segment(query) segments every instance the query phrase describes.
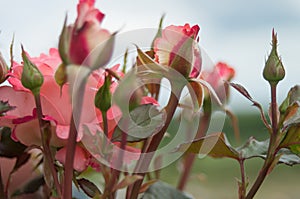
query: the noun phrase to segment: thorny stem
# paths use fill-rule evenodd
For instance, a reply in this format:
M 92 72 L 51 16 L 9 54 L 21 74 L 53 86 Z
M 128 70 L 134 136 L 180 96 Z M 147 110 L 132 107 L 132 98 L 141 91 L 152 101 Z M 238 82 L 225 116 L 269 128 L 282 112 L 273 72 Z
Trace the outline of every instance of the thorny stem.
M 142 155 L 138 161 L 135 171 L 135 174 L 141 175 L 143 177 L 145 176 L 145 172 L 143 173 L 138 172 L 141 171 L 146 171 L 149 166 L 153 157 L 154 153 L 154 152 L 158 147 L 166 131 L 169 126 L 179 102 L 179 98 L 182 90 L 182 88 L 177 90 L 178 93 L 175 93 L 171 92 L 170 98 L 168 103 L 166 107 L 165 108 L 167 114 L 167 118 L 166 119 L 165 124 L 162 128 L 158 133 L 154 135 L 149 146 L 146 151 L 146 154 L 153 154 L 149 157 L 150 156 L 144 156 Z M 136 181 L 133 186 L 131 194 L 131 199 L 136 199 L 138 196 L 141 185 L 142 185 L 143 179 Z
M 246 191 L 246 180 L 244 163 L 244 159 L 240 159 L 239 161 L 241 176 L 241 185 L 239 185 L 239 199 L 245 199 Z
M 116 183 L 118 182 L 120 175 L 121 172 L 120 171 L 124 157 L 124 151 L 126 146 L 127 140 L 127 134 L 122 131 L 121 142 L 121 144 L 115 169 L 112 169 L 112 173 L 111 177 L 109 181 L 109 183 L 104 192 L 103 197 L 104 198 L 106 198 L 108 195 L 108 198 L 112 199 L 116 197 L 115 196 L 116 190 L 113 190 Z
M 58 180 L 58 176 L 56 170 L 54 166 L 55 165 L 54 161 L 49 144 L 50 140 L 51 133 L 49 130 L 49 123 L 43 120 L 43 115 L 41 103 L 40 96 L 41 95 L 37 94 L 35 95 L 34 95 L 36 106 L 38 120 L 40 128 L 41 137 L 43 149 L 44 156 L 46 161 L 45 162 L 47 163 L 53 178 L 55 187 L 57 192 L 60 197 L 61 195 L 61 188 Z
M 276 155 L 276 148 L 277 148 L 276 144 L 278 127 L 277 118 L 277 102 L 276 95 L 277 84 L 271 84 L 273 83 L 270 84 L 271 88 L 271 109 L 272 129 L 272 133 L 270 139 L 267 155 L 266 159 L 262 168 L 258 176 L 253 185 L 249 191 L 245 199 L 252 199 L 257 192 L 267 175 L 270 168 L 271 167 Z
M 74 94 L 72 97 L 73 107 L 71 120 L 69 134 L 67 145 L 66 157 L 65 162 L 64 178 L 63 195 L 63 199 L 72 199 L 72 186 L 73 172 L 73 168 L 75 153 L 76 141 L 78 133 L 76 124 L 80 124 L 80 118 L 82 109 L 84 90 L 85 92 L 86 79 L 82 79 L 80 83 L 76 82 L 76 86 L 78 86 L 78 90 L 74 90 Z
M 196 155 L 194 154 L 187 154 L 186 158 L 184 160 L 184 170 L 179 180 L 179 182 L 176 188 L 182 191 L 183 191 L 188 181 L 189 176 L 194 162 L 196 157 Z M 204 112 L 199 121 L 199 124 L 197 133 L 195 139 L 198 139 L 204 136 L 205 136 L 209 126 L 211 115 L 211 113 L 207 111 L 208 112 Z

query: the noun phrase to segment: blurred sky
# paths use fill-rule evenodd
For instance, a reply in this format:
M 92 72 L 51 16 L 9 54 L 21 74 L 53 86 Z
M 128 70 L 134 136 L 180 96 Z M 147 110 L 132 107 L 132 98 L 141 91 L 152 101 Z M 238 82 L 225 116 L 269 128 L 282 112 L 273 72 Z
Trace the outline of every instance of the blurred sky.
M 283 99 L 292 85 L 299 84 L 300 68 L 298 63 L 300 58 L 300 1 L 294 0 L 277 1 L 265 0 L 254 0 L 250 1 L 238 0 L 135 0 L 97 0 L 96 7 L 106 14 L 102 27 L 115 31 L 121 28 L 122 32 L 145 28 L 157 28 L 158 22 L 162 14 L 166 13 L 164 26 L 172 24 L 181 25 L 187 22 L 191 24 L 200 24 L 200 44 L 213 61 L 225 61 L 237 69 L 237 75 L 234 81 L 245 86 L 253 97 L 267 106 L 270 97 L 268 85 L 261 77 L 264 62 L 270 50 L 271 32 L 273 26 L 278 33 L 279 43 L 279 51 L 286 69 L 286 79 L 279 84 L 279 101 Z M 0 0 L 0 50 L 8 59 L 9 45 L 13 34 L 15 34 L 15 52 L 17 60 L 20 53 L 20 42 L 32 56 L 36 56 L 43 52 L 47 52 L 49 48 L 57 46 L 58 38 L 66 13 L 68 13 L 69 21 L 75 21 L 77 0 L 64 1 L 60 0 Z M 233 91 L 231 97 L 230 106 L 237 110 L 243 107 L 249 111 L 256 111 L 247 100 Z M 143 37 L 142 34 L 136 37 Z

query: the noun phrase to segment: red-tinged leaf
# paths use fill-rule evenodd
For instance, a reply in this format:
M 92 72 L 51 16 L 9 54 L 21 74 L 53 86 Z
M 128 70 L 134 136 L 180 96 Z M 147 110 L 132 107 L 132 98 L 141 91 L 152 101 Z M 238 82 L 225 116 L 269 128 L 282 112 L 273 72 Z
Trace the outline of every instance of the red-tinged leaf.
M 191 78 L 190 82 L 194 82 L 199 84 L 203 86 L 205 88 L 206 88 L 210 95 L 210 97 L 213 102 L 215 102 L 218 107 L 223 107 L 223 105 L 217 94 L 213 88 L 209 83 L 204 80 L 200 79 L 194 79 L 196 78 L 192 79 Z
M 214 133 L 216 134 L 211 134 L 207 136 L 194 141 L 190 143 L 181 144 L 176 150 L 177 151 L 188 153 L 207 155 L 214 158 L 222 158 L 226 157 L 231 158 L 238 160 L 239 160 L 239 154 L 227 141 L 224 133 Z
M 250 94 L 249 93 L 246 89 L 246 88 L 239 84 L 233 83 L 227 83 L 234 88 L 244 96 L 252 102 L 254 103 L 254 101 Z
M 279 147 L 280 148 L 288 148 L 294 153 L 298 155 L 300 155 L 300 124 L 292 126 L 287 130 L 287 132 Z
M 194 103 L 194 107 L 197 111 L 202 105 L 203 101 L 203 89 L 200 83 L 198 82 L 191 81 L 190 83 L 189 81 L 190 86 L 188 86 L 188 88 L 190 92 L 192 99 L 192 100 Z
M 283 125 L 282 128 L 286 129 L 288 127 L 295 124 L 300 123 L 300 102 L 295 102 L 287 108 L 284 114 L 285 115 L 281 115 L 281 121 Z
M 144 52 L 137 46 L 136 46 L 138 54 L 138 59 L 139 65 L 138 69 L 139 73 L 141 72 L 145 72 L 145 71 L 149 72 L 153 72 L 157 74 L 160 74 L 160 77 L 163 77 L 163 75 L 167 74 L 168 70 L 168 68 L 160 65 L 153 60 L 148 54 Z
M 114 186 L 113 191 L 115 191 L 119 189 L 122 189 L 132 184 L 138 180 L 143 179 L 143 177 L 139 175 L 128 175 L 126 176 L 125 176 L 123 180 L 121 180 L 118 184 Z
M 82 190 L 83 190 L 85 194 L 92 198 L 95 196 L 100 195 L 101 193 L 101 192 L 95 184 L 86 179 L 82 178 L 82 179 L 77 180 L 77 182 Z
M 142 185 L 139 191 L 139 193 L 143 193 L 144 192 L 152 185 L 158 181 L 157 179 L 152 179 L 154 180 L 150 180 L 143 184 Z
M 263 121 L 265 126 L 269 129 L 271 129 L 271 127 L 269 123 L 268 123 L 264 114 L 263 108 L 262 108 L 261 104 L 254 100 L 253 99 L 247 90 L 242 85 L 234 83 L 227 82 L 229 85 L 235 89 L 249 100 L 253 103 L 253 106 L 257 107 L 259 110 L 261 115 L 262 121 Z
M 283 102 L 281 104 L 279 108 L 281 115 L 281 117 L 284 117 L 288 114 L 286 113 L 291 106 L 295 106 L 297 103 L 299 106 L 300 100 L 300 85 L 295 85 L 297 86 L 292 87 L 289 91 L 287 96 Z

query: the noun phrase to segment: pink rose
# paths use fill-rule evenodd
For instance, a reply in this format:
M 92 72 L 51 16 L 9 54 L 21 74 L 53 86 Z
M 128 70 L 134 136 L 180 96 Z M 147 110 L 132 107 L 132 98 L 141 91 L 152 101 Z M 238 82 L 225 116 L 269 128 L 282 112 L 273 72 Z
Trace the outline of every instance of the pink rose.
M 44 120 L 50 121 L 52 131 L 50 145 L 57 147 L 63 147 L 56 155 L 59 161 L 63 162 L 61 158 L 65 155 L 64 148 L 69 131 L 72 108 L 69 93 L 69 87 L 68 83 L 61 88 L 56 84 L 54 77 L 55 71 L 61 63 L 61 60 L 57 49 L 51 48 L 48 55 L 42 54 L 38 57 L 31 58 L 28 54 L 29 59 L 34 63 L 44 76 L 44 82 L 40 91 L 41 102 L 44 116 Z M 19 141 L 27 146 L 36 145 L 41 146 L 41 140 L 39 126 L 36 112 L 35 103 L 32 93 L 27 89 L 22 86 L 21 79 L 23 68 L 22 64 L 15 63 L 9 75 L 8 81 L 11 86 L 4 86 L 0 87 L 0 100 L 9 101 L 9 105 L 17 107 L 13 110 L 8 112 L 4 116 L 0 117 L 0 126 L 6 126 L 12 128 L 12 137 L 15 141 Z M 98 129 L 102 124 L 102 116 L 99 110 L 94 107 L 94 98 L 97 91 L 104 81 L 104 70 L 98 70 L 93 72 L 88 80 L 85 91 L 81 123 L 79 128 L 77 141 L 80 141 L 83 136 L 83 132 L 82 125 L 86 125 L 91 129 Z M 90 159 L 90 155 L 79 144 L 76 148 L 75 164 L 74 168 L 80 171 L 86 167 L 86 162 Z M 108 111 L 109 130 L 114 129 L 121 114 L 116 106 L 112 106 Z M 116 85 L 114 81 L 110 90 L 114 92 Z M 116 71 L 119 65 L 115 65 L 111 70 Z M 119 72 L 115 72 L 120 76 L 124 75 Z
M 80 0 L 77 6 L 77 18 L 74 24 L 64 27 L 65 32 L 62 32 L 61 37 L 60 46 L 60 50 L 62 58 L 66 58 L 70 63 L 80 65 L 82 64 L 89 67 L 94 68 L 103 67 L 109 59 L 111 55 L 112 51 L 112 44 L 108 42 L 112 35 L 109 32 L 109 31 L 100 27 L 102 21 L 105 15 L 100 11 L 94 7 L 94 0 Z
M 201 76 L 200 78 L 208 82 L 212 87 L 215 91 L 221 101 L 224 102 L 227 98 L 229 92 L 228 87 L 225 83 L 225 81 L 230 81 L 235 75 L 235 70 L 224 62 L 218 62 L 215 66 L 212 71 L 202 71 Z
M 51 144 L 53 146 L 63 146 L 68 137 L 69 127 L 72 111 L 69 93 L 69 85 L 67 84 L 62 89 L 55 83 L 54 74 L 57 68 L 62 63 L 57 49 L 51 48 L 49 54 L 49 55 L 42 54 L 38 57 L 29 59 L 38 67 L 44 77 L 44 82 L 41 88 L 40 94 L 44 118 L 42 119 L 50 121 L 52 129 Z M 15 63 L 9 76 L 8 81 L 12 87 L 6 86 L 0 87 L 0 100 L 9 101 L 10 105 L 18 107 L 17 108 L 9 112 L 3 117 L 0 118 L 0 126 L 7 126 L 13 129 L 12 135 L 13 139 L 27 145 L 41 145 L 40 131 L 39 129 L 34 100 L 32 93 L 27 89 L 23 87 L 20 80 L 23 68 L 22 64 Z M 94 75 L 89 79 L 84 99 L 84 107 L 82 124 L 98 123 L 95 109 L 92 105 L 97 87 L 101 81 L 101 75 Z M 82 131 L 79 130 L 78 142 L 82 136 Z
M 197 45 L 198 39 L 199 41 L 198 33 L 200 29 L 198 25 L 190 26 L 188 23 L 183 26 L 177 26 L 171 25 L 165 28 L 162 32 L 162 37 L 155 40 L 154 44 L 155 60 L 159 63 L 166 66 L 170 66 L 185 76 L 189 76 L 193 78 L 197 77 L 200 73 L 202 61 L 199 48 Z

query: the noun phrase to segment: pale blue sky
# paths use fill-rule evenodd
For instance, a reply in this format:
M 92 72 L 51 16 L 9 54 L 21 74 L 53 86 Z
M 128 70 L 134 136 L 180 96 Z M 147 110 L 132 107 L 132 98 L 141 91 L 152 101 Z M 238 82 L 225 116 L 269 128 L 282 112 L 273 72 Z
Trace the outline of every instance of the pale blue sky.
M 267 84 L 261 77 L 261 73 L 265 59 L 270 49 L 271 31 L 273 26 L 278 33 L 279 41 L 279 51 L 286 69 L 286 79 L 279 86 L 279 99 L 283 99 L 291 85 L 299 83 L 300 68 L 299 64 L 300 42 L 300 2 L 295 0 L 275 1 L 267 0 L 263 1 L 259 0 L 246 1 L 242 0 L 153 0 L 147 1 L 135 0 L 97 0 L 96 5 L 106 16 L 102 26 L 112 31 L 121 29 L 123 32 L 146 28 L 156 28 L 161 15 L 166 12 L 165 25 L 174 24 L 180 25 L 187 22 L 191 24 L 200 24 L 200 44 L 214 61 L 226 61 L 237 69 L 237 76 L 234 81 L 242 84 L 248 88 L 253 97 L 267 105 L 269 94 Z M 31 55 L 37 55 L 42 52 L 46 52 L 49 48 L 57 45 L 58 38 L 63 22 L 65 14 L 69 14 L 69 21 L 73 21 L 76 15 L 76 0 L 63 1 L 59 0 L 26 0 L 0 0 L 0 50 L 7 58 L 9 46 L 13 33 L 15 33 L 15 53 L 19 54 L 19 44 L 22 43 Z M 247 110 L 252 110 L 250 103 L 232 91 L 231 106 L 236 107 L 246 106 Z

